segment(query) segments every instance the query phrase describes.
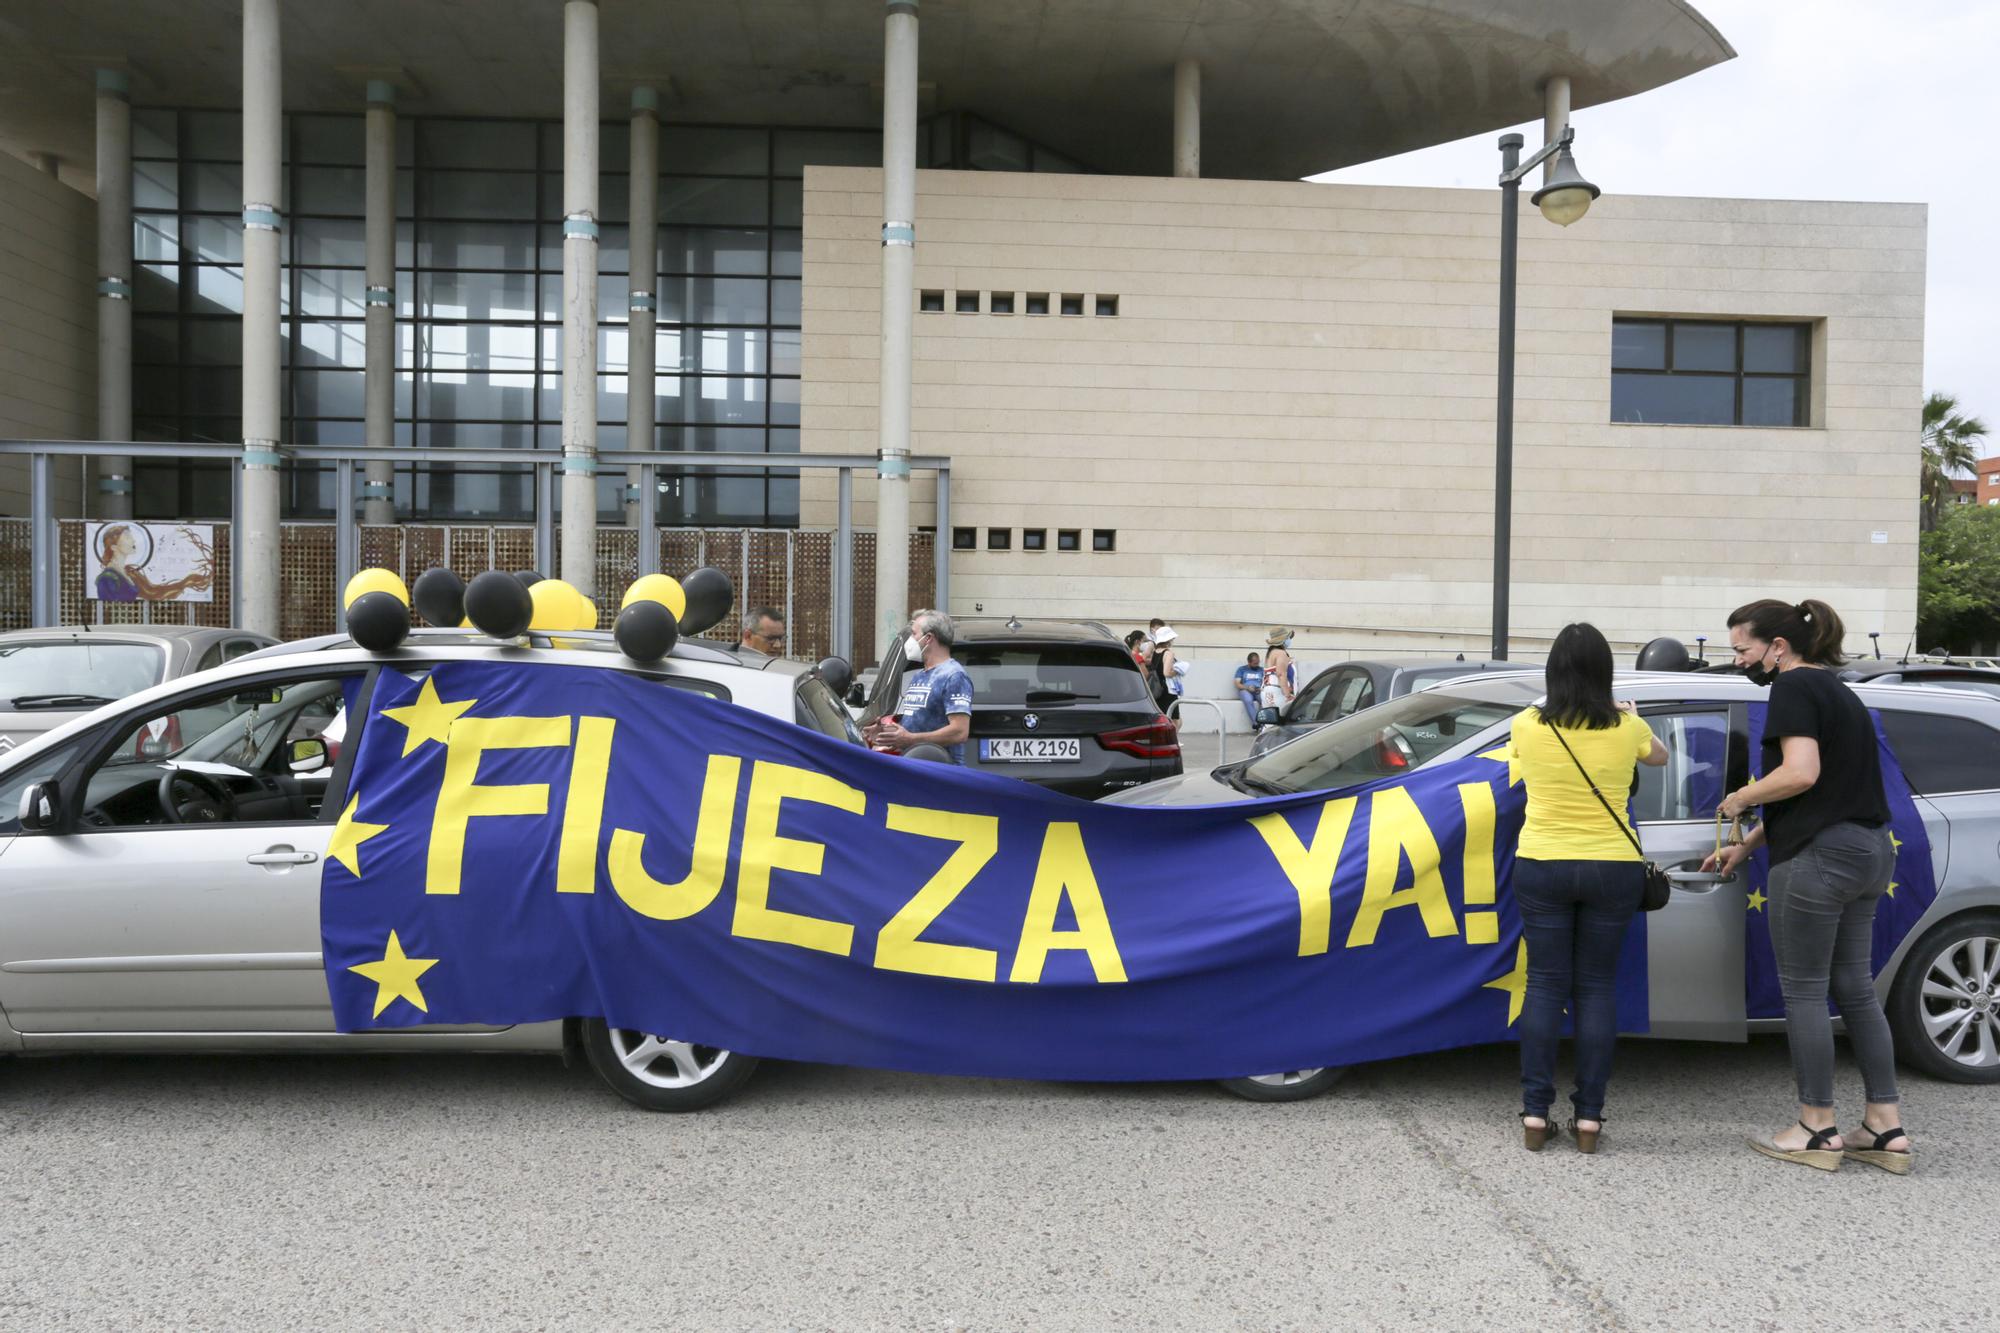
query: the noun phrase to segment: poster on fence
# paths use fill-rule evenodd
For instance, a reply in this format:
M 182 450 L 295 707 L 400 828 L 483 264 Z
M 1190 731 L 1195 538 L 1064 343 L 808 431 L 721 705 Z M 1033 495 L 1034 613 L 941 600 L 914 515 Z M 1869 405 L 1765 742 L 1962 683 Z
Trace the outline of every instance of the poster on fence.
M 196 524 L 151 524 L 127 521 L 88 523 L 85 528 L 87 599 L 108 602 L 212 602 L 216 570 L 213 526 Z

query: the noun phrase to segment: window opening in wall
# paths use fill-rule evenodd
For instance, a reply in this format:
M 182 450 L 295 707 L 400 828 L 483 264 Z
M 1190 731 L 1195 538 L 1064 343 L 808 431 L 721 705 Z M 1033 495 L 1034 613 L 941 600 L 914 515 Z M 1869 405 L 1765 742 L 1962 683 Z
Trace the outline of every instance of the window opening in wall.
M 1033 528 L 1022 530 L 1022 548 L 1026 551 L 1042 551 L 1046 549 L 1047 543 L 1047 533 L 1045 529 Z
M 1062 295 L 1060 308 L 1062 316 L 1081 316 L 1084 311 L 1084 299 L 1082 294 L 1071 294 L 1067 293 Z
M 1811 325 L 1738 321 L 1618 318 L 1613 321 L 1611 418 L 1613 422 L 1794 427 L 1809 425 Z
M 1092 531 L 1092 550 L 1098 552 L 1110 552 L 1116 549 L 1116 530 L 1097 529 Z
M 1012 315 L 1015 310 L 1015 295 L 1011 292 L 994 292 L 989 294 L 988 301 L 989 312 L 996 315 Z
M 1118 313 L 1118 305 L 1119 299 L 1117 295 L 1098 295 L 1095 300 L 1095 312 L 1098 317 L 1116 317 Z
M 987 550 L 1011 550 L 1012 532 L 1011 528 L 988 528 L 987 533 Z
M 1050 309 L 1048 293 L 1039 293 L 1031 292 L 1025 296 L 1025 313 L 1030 316 L 1047 315 Z
M 974 550 L 977 546 L 977 529 L 973 527 L 954 527 L 952 531 L 952 550 Z
M 923 290 L 920 295 L 920 310 L 927 312 L 942 312 L 945 307 L 943 290 Z
M 1057 531 L 1057 550 L 1062 551 L 1080 551 L 1080 530 L 1066 529 Z
M 976 291 L 961 291 L 956 293 L 955 304 L 956 313 L 980 313 L 980 293 Z

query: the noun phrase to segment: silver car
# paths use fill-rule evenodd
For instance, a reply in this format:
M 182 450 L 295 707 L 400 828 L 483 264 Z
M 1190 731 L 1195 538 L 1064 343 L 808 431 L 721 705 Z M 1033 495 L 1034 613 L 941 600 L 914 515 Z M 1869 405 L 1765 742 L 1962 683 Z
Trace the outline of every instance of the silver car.
M 244 630 L 185 626 L 78 626 L 0 632 L 0 755 L 91 710 L 161 682 L 204 671 L 277 642 L 271 638 Z
M 1955 1082 L 2000 1083 L 2000 699 L 1925 686 L 1855 684 L 1856 694 L 1880 716 L 1929 834 L 1938 896 L 1877 977 L 1902 1058 L 1918 1069 Z M 1734 675 L 1629 673 L 1618 677 L 1619 697 L 1632 699 L 1670 755 L 1665 768 L 1640 767 L 1634 809 L 1645 850 L 1676 882 L 1670 903 L 1647 920 L 1651 1037 L 1742 1042 L 1752 1032 L 1783 1030 L 1783 1019 L 1749 1019 L 1745 994 L 1746 883 L 1699 870 L 1715 842 L 1715 800 L 1749 781 L 1748 705 L 1765 700 L 1768 691 Z M 1259 757 L 1113 795 L 1108 803 L 1130 805 L 1207 804 L 1354 785 L 1481 753 L 1505 741 L 1514 715 L 1543 695 L 1544 676 L 1536 671 L 1459 678 L 1330 723 Z M 1231 1089 L 1259 1100 L 1295 1099 L 1324 1089 L 1339 1071 L 1302 1069 L 1237 1082 Z
M 198 675 L 151 687 L 33 739 L 0 759 L 0 1053 L 223 1050 L 536 1051 L 583 1056 L 620 1095 L 650 1109 L 683 1110 L 708 1105 L 743 1083 L 757 1063 L 750 1057 L 582 1019 L 507 1028 L 435 1027 L 345 1035 L 336 1032 L 320 954 L 320 865 L 343 800 L 357 735 L 347 735 L 345 700 L 362 716 L 377 672 L 424 673 L 444 661 L 521 661 L 523 653 L 458 630 L 419 631 L 392 655 L 370 654 L 337 637 L 274 647 Z M 853 720 L 829 685 L 801 663 L 746 656 L 684 640 L 667 660 L 642 667 L 620 656 L 606 633 L 537 640 L 537 661 L 632 673 L 668 689 L 691 689 L 861 745 Z

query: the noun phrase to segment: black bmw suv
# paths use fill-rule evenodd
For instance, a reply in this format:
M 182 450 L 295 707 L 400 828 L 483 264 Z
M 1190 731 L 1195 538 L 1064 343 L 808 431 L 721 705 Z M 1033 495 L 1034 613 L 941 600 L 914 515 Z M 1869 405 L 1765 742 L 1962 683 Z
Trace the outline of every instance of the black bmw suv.
M 971 733 L 966 745 L 966 765 L 1024 780 L 1088 800 L 1183 772 L 1177 731 L 1155 703 L 1132 656 L 1107 627 L 1097 623 L 954 617 L 957 639 L 952 655 L 967 671 L 974 693 Z M 863 726 L 894 710 L 909 666 L 903 658 L 903 633 L 890 644 L 861 719 Z

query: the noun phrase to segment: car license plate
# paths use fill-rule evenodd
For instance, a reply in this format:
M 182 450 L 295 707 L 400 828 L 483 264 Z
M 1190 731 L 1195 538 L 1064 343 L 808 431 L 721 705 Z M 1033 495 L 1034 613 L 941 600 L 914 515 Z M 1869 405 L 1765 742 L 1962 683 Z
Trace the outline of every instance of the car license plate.
M 1081 754 L 1080 740 L 1076 738 L 1029 738 L 997 738 L 981 739 L 980 753 L 982 760 L 1024 762 L 1080 762 Z

